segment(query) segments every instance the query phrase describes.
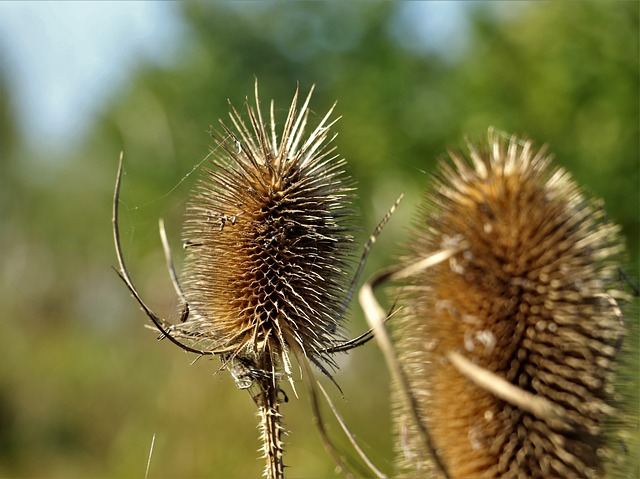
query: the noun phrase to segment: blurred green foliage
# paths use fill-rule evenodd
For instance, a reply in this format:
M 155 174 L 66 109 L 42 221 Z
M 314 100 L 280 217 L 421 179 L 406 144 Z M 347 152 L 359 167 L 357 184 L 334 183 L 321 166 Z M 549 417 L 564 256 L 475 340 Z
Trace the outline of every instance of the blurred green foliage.
M 144 329 L 145 318 L 109 266 L 115 264 L 111 228 L 111 197 L 119 151 L 126 153 L 122 195 L 122 230 L 125 255 L 142 296 L 164 317 L 177 318 L 177 302 L 166 273 L 157 231 L 157 219 L 163 216 L 180 265 L 179 238 L 182 213 L 199 164 L 213 143 L 206 133 L 228 111 L 227 98 L 240 108 L 258 77 L 264 107 L 272 97 L 280 114 L 287 110 L 297 81 L 304 93 L 316 83 L 312 107 L 320 118 L 337 98 L 337 144 L 358 184 L 362 242 L 401 191 L 407 196 L 371 254 L 367 273 L 393 262 L 437 157 L 469 138 L 482 139 L 489 126 L 547 143 L 558 159 L 588 191 L 605 200 L 609 217 L 621 225 L 628 244 L 631 276 L 637 278 L 639 221 L 639 19 L 637 2 L 552 2 L 499 5 L 482 3 L 469 7 L 468 43 L 458 55 L 447 57 L 418 48 L 404 48 L 391 33 L 390 21 L 400 4 L 363 2 L 237 3 L 183 3 L 183 14 L 188 27 L 181 57 L 169 67 L 142 65 L 134 78 L 103 111 L 83 145 L 63 158 L 38 158 L 17 130 L 11 92 L 0 82 L 0 187 L 1 306 L 0 335 L 3 339 L 3 359 L 0 363 L 0 476 L 84 477 L 91 476 L 143 477 L 152 436 L 157 434 L 148 477 L 256 477 L 261 473 L 254 406 L 246 393 L 237 390 L 226 373 L 213 376 L 220 364 L 203 359 L 191 368 L 192 359 Z M 337 379 L 344 389 L 346 401 L 336 400 L 366 450 L 384 471 L 393 471 L 387 371 L 373 343 L 344 357 Z M 290 432 L 285 459 L 290 477 L 333 477 L 334 468 L 313 426 L 304 391 L 300 400 L 292 400 L 282 409 Z M 637 335 L 631 339 L 632 365 L 626 372 L 626 389 L 638 392 Z M 354 335 L 366 327 L 355 305 L 347 328 Z M 637 408 L 630 415 L 637 446 Z M 338 426 L 332 423 L 330 431 L 339 438 Z

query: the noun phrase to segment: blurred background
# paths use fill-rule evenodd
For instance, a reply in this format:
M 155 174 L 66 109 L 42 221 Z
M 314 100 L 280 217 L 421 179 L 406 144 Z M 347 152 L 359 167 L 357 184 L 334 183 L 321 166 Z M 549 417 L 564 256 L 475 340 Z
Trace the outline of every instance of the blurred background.
M 207 132 L 228 114 L 228 99 L 241 108 L 257 76 L 264 106 L 273 97 L 282 120 L 298 81 L 304 93 L 314 83 L 313 114 L 321 117 L 337 99 L 337 145 L 358 185 L 361 244 L 401 191 L 407 195 L 370 256 L 365 276 L 395 260 L 437 158 L 465 140 L 485 138 L 488 126 L 528 136 L 544 144 L 589 192 L 605 201 L 609 218 L 621 225 L 629 248 L 629 276 L 637 282 L 639 218 L 639 11 L 637 2 L 585 2 L 498 3 L 260 2 L 225 3 L 183 2 L 0 2 L 0 276 L 0 477 L 145 477 L 152 437 L 156 436 L 148 477 L 258 477 L 262 472 L 254 406 L 248 394 L 237 389 L 217 360 L 192 358 L 144 328 L 147 320 L 111 267 L 116 264 L 111 228 L 111 206 L 118 156 L 124 150 L 125 168 L 121 197 L 121 230 L 125 257 L 142 297 L 163 317 L 177 319 L 178 304 L 165 267 L 156 221 L 164 217 L 178 269 L 181 263 L 180 232 L 186 199 L 213 142 Z M 374 343 L 341 357 L 342 369 L 336 376 L 346 399 L 330 386 L 334 399 L 367 453 L 386 472 L 393 472 L 388 373 Z M 313 425 L 305 391 L 283 407 L 288 434 L 285 460 L 290 478 L 334 477 L 336 473 Z M 636 392 L 626 420 L 637 469 L 638 335 L 630 337 L 631 360 L 622 375 L 620 390 Z M 352 336 L 367 329 L 356 304 L 347 318 Z M 337 424 L 330 422 L 330 432 L 344 445 Z

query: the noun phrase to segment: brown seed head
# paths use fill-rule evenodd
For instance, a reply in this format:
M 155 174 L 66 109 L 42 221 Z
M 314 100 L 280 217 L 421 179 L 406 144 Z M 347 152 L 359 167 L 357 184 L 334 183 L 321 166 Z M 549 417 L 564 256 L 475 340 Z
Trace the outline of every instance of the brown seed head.
M 535 151 L 531 142 L 513 138 L 507 142 L 502 137 L 490 132 L 488 145 L 480 150 L 470 144 L 470 160 L 452 152 L 450 162 L 442 162 L 436 183 L 419 217 L 407 262 L 413 262 L 443 248 L 459 247 L 460 253 L 412 278 L 401 294 L 406 308 L 397 336 L 398 351 L 434 446 L 450 477 L 593 477 L 601 472 L 604 420 L 611 412 L 609 378 L 624 330 L 616 298 L 618 257 L 623 249 L 618 227 L 606 221 L 600 205 L 588 199 L 563 169 L 550 169 L 550 158 L 543 150 Z M 494 392 L 465 377 L 449 358 L 452 351 L 519 388 L 525 398 L 541 399 L 552 413 L 537 413 L 525 402 L 524 407 L 498 398 Z M 412 473 L 431 469 L 406 410 L 397 411 L 399 466 Z
M 195 340 L 200 348 L 222 351 L 230 358 L 241 360 L 250 383 L 254 374 L 273 374 L 278 363 L 288 371 L 289 363 L 287 338 L 293 338 L 311 362 L 334 365 L 325 349 L 335 342 L 345 297 L 345 282 L 351 243 L 350 226 L 352 191 L 351 181 L 344 171 L 345 162 L 336 155 L 329 134 L 331 109 L 309 136 L 303 136 L 309 115 L 310 93 L 299 111 L 296 93 L 280 134 L 276 132 L 275 107 L 271 102 L 269 131 L 263 120 L 256 86 L 256 106 L 247 105 L 248 125 L 237 110 L 231 106 L 231 128 L 221 122 L 223 130 L 214 136 L 218 147 L 215 151 L 212 168 L 207 170 L 190 202 L 183 234 L 186 251 L 186 264 L 183 276 L 184 293 L 190 307 L 190 319 L 178 328 L 181 333 Z M 275 369 L 263 371 L 263 364 L 269 364 Z M 264 363 L 265 356 L 272 359 Z

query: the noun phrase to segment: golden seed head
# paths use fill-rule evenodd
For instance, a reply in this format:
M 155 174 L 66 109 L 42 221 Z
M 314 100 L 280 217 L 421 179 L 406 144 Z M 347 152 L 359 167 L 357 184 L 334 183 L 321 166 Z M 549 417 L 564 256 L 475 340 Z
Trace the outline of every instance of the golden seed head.
M 513 138 L 509 141 L 490 131 L 488 144 L 480 149 L 470 145 L 470 159 L 451 152 L 451 162 L 442 162 L 434 189 L 426 197 L 406 261 L 413 262 L 445 247 L 460 247 L 460 253 L 414 277 L 401 293 L 406 310 L 396 337 L 400 356 L 436 448 L 451 477 L 588 477 L 600 473 L 600 450 L 603 446 L 602 422 L 611 412 L 608 389 L 611 371 L 624 331 L 616 296 L 619 256 L 623 249 L 618 227 L 608 222 L 600 205 L 588 199 L 563 169 L 550 169 L 550 157 L 542 150 L 535 151 L 532 142 Z M 466 379 L 445 356 L 453 350 L 517 387 L 562 407 L 574 432 L 561 431 L 554 424 L 506 402 Z M 399 465 L 407 470 L 429 469 L 405 410 L 397 413 Z
M 183 234 L 186 256 L 183 287 L 191 312 L 190 320 L 180 326 L 181 333 L 196 341 L 200 348 L 223 351 L 246 366 L 259 368 L 265 355 L 288 367 L 288 348 L 286 338 L 293 338 L 312 361 L 333 364 L 325 349 L 336 340 L 346 290 L 344 286 L 352 241 L 350 220 L 353 195 L 352 182 L 345 172 L 345 162 L 336 155 L 330 134 L 332 108 L 308 137 L 303 136 L 309 115 L 310 92 L 299 112 L 296 93 L 280 134 L 276 132 L 275 107 L 271 101 L 269 131 L 263 120 L 256 86 L 256 106 L 247 105 L 248 125 L 237 110 L 231 106 L 231 128 L 222 123 L 222 131 L 215 135 L 217 146 L 213 153 L 212 168 L 206 170 L 189 205 Z

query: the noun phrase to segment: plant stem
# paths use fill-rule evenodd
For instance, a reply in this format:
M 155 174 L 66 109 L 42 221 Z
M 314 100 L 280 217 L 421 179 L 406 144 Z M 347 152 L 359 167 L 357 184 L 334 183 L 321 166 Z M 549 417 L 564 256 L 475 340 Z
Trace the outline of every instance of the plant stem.
M 278 380 L 274 375 L 267 377 L 262 377 L 256 380 L 259 386 L 259 391 L 255 399 L 261 421 L 260 427 L 262 435 L 262 448 L 264 456 L 266 460 L 264 475 L 267 479 L 282 479 L 284 475 L 283 452 L 283 445 L 281 439 L 282 430 L 281 421 L 281 415 L 279 412 L 279 402 L 280 404 Z M 265 364 L 263 371 L 267 371 L 272 370 L 271 365 Z M 271 358 L 267 357 L 265 361 L 271 363 Z

